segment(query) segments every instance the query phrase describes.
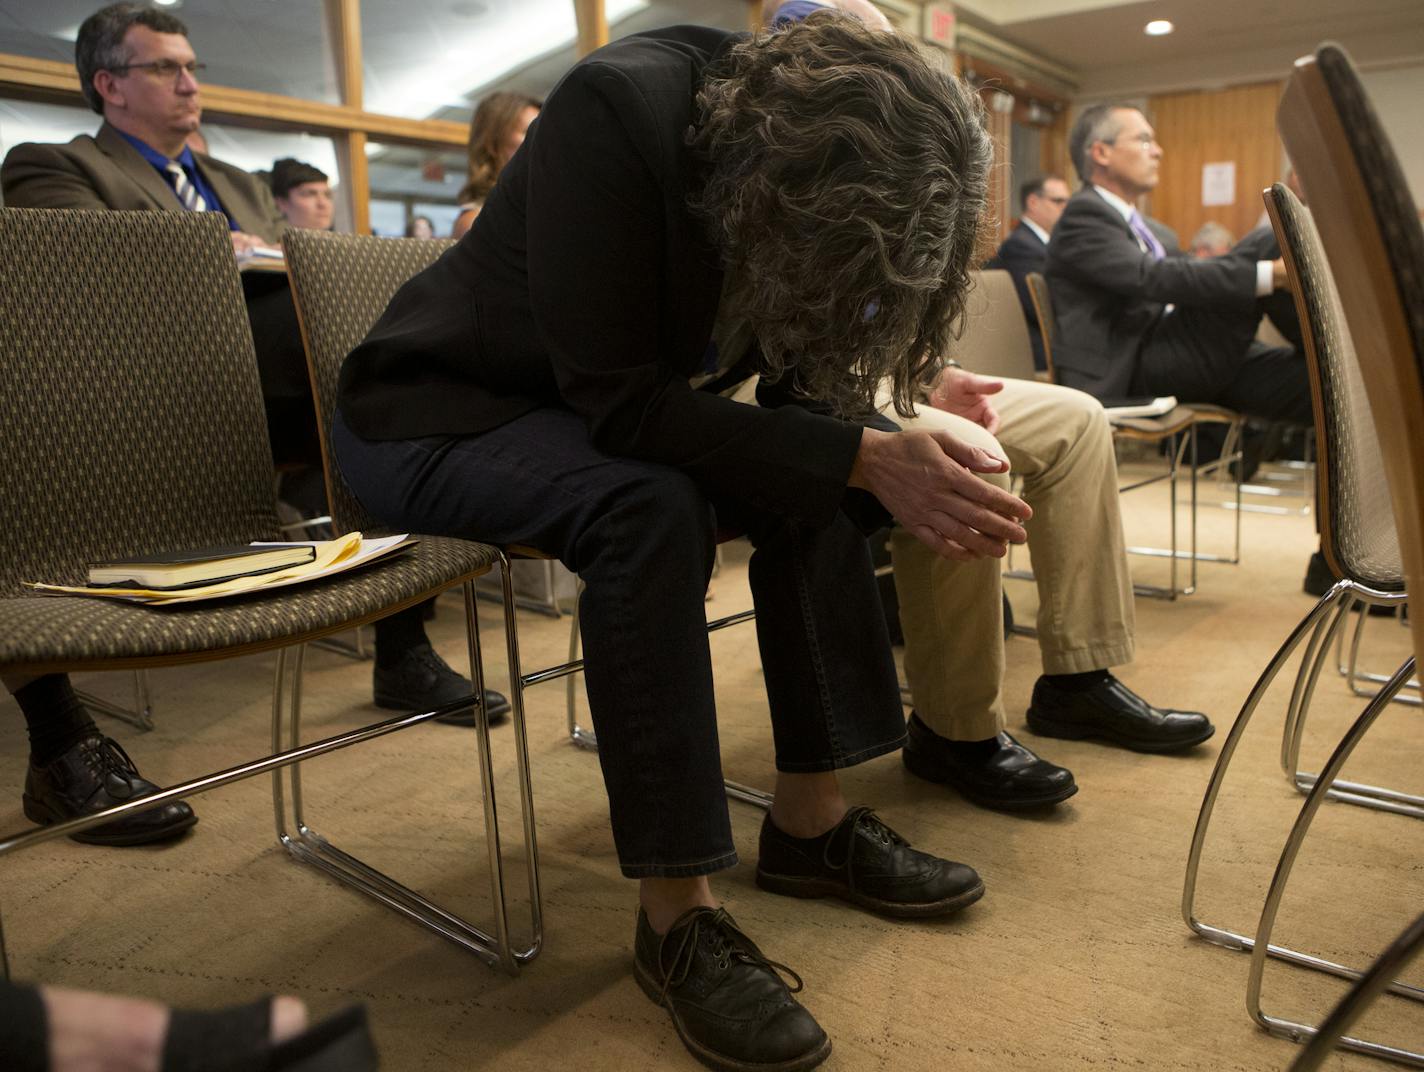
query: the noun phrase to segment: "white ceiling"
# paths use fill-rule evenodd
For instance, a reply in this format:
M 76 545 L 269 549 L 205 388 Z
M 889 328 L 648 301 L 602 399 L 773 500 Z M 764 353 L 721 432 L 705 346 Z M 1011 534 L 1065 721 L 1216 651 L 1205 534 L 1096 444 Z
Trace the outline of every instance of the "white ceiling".
M 1143 94 L 1171 89 L 1204 88 L 1285 76 L 1293 60 L 1327 39 L 1341 42 L 1363 68 L 1424 63 L 1424 0 L 1191 0 L 958 0 L 962 20 L 1072 70 L 1083 97 Z M 1147 21 L 1166 18 L 1177 26 L 1174 34 L 1151 38 L 1142 31 Z

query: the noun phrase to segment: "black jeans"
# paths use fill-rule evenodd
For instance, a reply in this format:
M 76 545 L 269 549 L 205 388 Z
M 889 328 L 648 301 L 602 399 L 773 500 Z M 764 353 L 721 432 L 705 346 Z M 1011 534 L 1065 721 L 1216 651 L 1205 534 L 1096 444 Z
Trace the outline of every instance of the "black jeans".
M 590 444 L 581 418 L 553 407 L 535 411 L 482 435 L 381 442 L 364 441 L 337 419 L 332 433 L 336 458 L 351 489 L 372 514 L 400 529 L 530 546 L 556 556 L 586 584 L 581 602 L 586 680 L 621 868 L 626 877 L 691 877 L 736 864 L 722 779 L 703 597 L 714 558 L 717 523 L 747 533 L 755 548 L 749 571 L 779 771 L 823 773 L 899 749 L 905 732 L 896 676 L 863 532 L 844 512 L 822 529 L 729 502 L 714 502 L 687 474 L 666 465 L 605 455 Z

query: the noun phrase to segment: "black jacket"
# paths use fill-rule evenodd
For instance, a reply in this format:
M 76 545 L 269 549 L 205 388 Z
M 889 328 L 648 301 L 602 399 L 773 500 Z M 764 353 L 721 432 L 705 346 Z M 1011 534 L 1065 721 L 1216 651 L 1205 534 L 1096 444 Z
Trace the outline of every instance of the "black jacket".
M 1041 331 L 1028 287 L 1027 276 L 1034 272 L 1044 273 L 1046 267 L 1048 247 L 1033 230 L 1021 222 L 1006 238 L 990 261 L 985 264 L 985 269 L 1006 269 L 1012 277 L 1026 320 L 1034 352 L 1034 364 L 1037 369 L 1044 370 L 1047 366 Z
M 689 187 L 698 180 L 699 165 L 685 145 L 698 87 L 710 62 L 740 35 L 700 27 L 678 27 L 620 39 L 580 61 L 555 88 L 465 239 L 402 288 L 363 343 L 345 360 L 339 386 L 339 409 L 352 430 L 369 440 L 480 433 L 540 406 L 565 406 L 585 417 L 594 446 L 611 454 L 661 462 L 684 470 L 711 489 L 779 514 L 825 523 L 839 507 L 859 444 L 861 427 L 793 407 L 762 409 L 691 389 L 687 378 L 703 369 L 723 280 L 718 254 L 686 207 Z
M 1140 248 L 1125 218 L 1090 187 L 1084 187 L 1071 198 L 1054 230 L 1049 247 L 1046 273 L 1058 331 L 1053 352 L 1057 382 L 1107 399 L 1131 396 L 1139 355 L 1168 304 L 1250 312 L 1255 300 L 1256 264 L 1247 257 L 1229 256 L 1199 260 L 1183 256 L 1171 231 L 1149 219 L 1169 255 L 1159 262 Z

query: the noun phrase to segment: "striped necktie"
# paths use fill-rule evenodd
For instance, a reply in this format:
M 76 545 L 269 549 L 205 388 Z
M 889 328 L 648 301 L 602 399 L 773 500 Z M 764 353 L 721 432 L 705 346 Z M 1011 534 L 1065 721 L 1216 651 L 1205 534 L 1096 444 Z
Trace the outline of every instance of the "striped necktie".
M 183 167 L 177 161 L 170 161 L 166 167 L 167 173 L 171 176 L 175 192 L 180 202 L 187 211 L 206 211 L 208 206 L 205 200 L 194 185 L 189 179 Z

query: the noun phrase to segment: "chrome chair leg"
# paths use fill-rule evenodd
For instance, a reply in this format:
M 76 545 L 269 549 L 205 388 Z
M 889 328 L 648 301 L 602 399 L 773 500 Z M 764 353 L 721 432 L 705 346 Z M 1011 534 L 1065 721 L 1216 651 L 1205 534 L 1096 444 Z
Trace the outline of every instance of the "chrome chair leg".
M 484 694 L 484 677 L 473 582 L 465 583 L 468 642 L 477 713 L 476 742 L 485 821 L 495 933 L 486 932 L 332 844 L 306 823 L 299 763 L 274 770 L 273 799 L 278 839 L 295 859 L 313 865 L 510 974 L 537 955 L 542 943 L 542 921 L 523 710 L 516 643 L 510 646 L 516 756 L 524 823 L 524 839 L 530 873 L 531 943 L 516 950 L 510 940 L 488 721 L 477 699 Z M 302 649 L 280 651 L 274 687 L 272 736 L 275 753 L 300 748 L 301 680 Z M 509 626 L 513 608 L 512 592 L 506 579 L 506 622 Z M 284 715 L 283 693 L 290 693 Z
M 1417 956 L 1424 946 L 1424 914 L 1420 914 L 1400 933 L 1360 977 L 1313 1034 L 1290 1067 L 1289 1072 L 1316 1072 L 1338 1047 L 1355 1050 L 1366 1042 L 1345 1035 L 1379 995 Z M 1386 1059 L 1419 1067 L 1424 1066 L 1424 1055 L 1391 1047 L 1379 1047 L 1374 1053 Z
M 1355 695 L 1368 698 L 1374 696 L 1377 691 L 1364 686 L 1360 682 L 1383 684 L 1389 680 L 1389 675 L 1359 670 L 1359 654 L 1368 617 L 1366 610 L 1362 606 L 1359 619 L 1353 632 L 1348 663 L 1343 659 L 1343 637 L 1337 651 L 1337 671 L 1347 679 L 1347 685 Z M 1409 692 L 1395 696 L 1395 702 L 1416 706 L 1424 705 L 1420 695 L 1420 682 L 1417 676 L 1404 686 Z M 1402 595 L 1390 601 L 1396 603 L 1396 616 L 1400 606 L 1407 602 L 1407 597 Z
M 48 841 L 66 837 L 139 811 L 145 810 L 267 773 L 279 774 L 283 768 L 429 721 L 469 706 L 463 699 L 430 710 L 403 714 L 317 741 L 287 749 L 278 748 L 270 755 L 216 772 L 196 777 L 78 818 L 0 836 L 0 857 Z M 287 688 L 299 689 L 299 680 L 291 677 L 288 670 L 291 648 L 278 653 L 277 687 L 274 691 L 273 741 L 283 740 L 282 695 Z M 274 777 L 274 809 L 279 836 L 286 838 L 290 848 L 312 850 L 312 846 L 287 833 L 284 808 L 286 796 L 282 782 Z M 536 955 L 541 943 L 541 932 L 537 932 L 539 913 L 535 908 L 536 932 L 529 948 L 513 952 L 514 961 L 521 964 Z M 468 929 L 490 947 L 486 950 L 471 949 L 493 964 L 500 958 L 492 950 L 492 938 L 473 928 Z M 332 861 L 345 855 L 331 847 L 331 859 L 313 859 L 313 864 L 330 870 Z M 433 922 L 425 925 L 463 946 L 463 936 L 448 934 Z M 367 869 L 373 881 L 380 880 L 404 890 L 376 871 Z M 439 914 L 440 910 L 411 893 L 416 902 Z M 526 814 L 532 814 L 532 798 L 526 802 Z M 412 912 L 392 904 L 409 916 Z M 537 894 L 537 880 L 530 888 Z M 353 859 L 353 866 L 365 868 Z M 360 886 L 354 878 L 349 884 Z M 8 973 L 8 959 L 3 965 Z
M 1385 600 L 1403 601 L 1404 597 L 1365 588 L 1348 581 L 1341 581 L 1348 590 L 1327 633 L 1317 630 L 1305 657 L 1292 699 L 1283 736 L 1282 767 L 1294 786 L 1305 795 L 1316 783 L 1318 774 L 1301 769 L 1300 756 L 1306 714 L 1312 701 L 1320 672 L 1333 646 L 1337 649 L 1343 639 L 1343 626 L 1353 609 L 1358 609 L 1360 616 L 1353 631 L 1356 645 L 1368 605 L 1383 605 Z M 1340 779 L 1335 781 L 1326 792 L 1331 800 L 1385 811 L 1414 818 L 1424 818 L 1424 797 L 1383 787 Z M 1364 695 L 1373 698 L 1379 693 L 1361 689 Z M 1402 698 L 1396 694 L 1392 698 L 1395 703 Z M 1416 677 L 1403 684 L 1406 689 Z
M 1167 557 L 1171 561 L 1168 586 L 1133 583 L 1134 594 L 1173 601 L 1180 595 L 1191 595 L 1196 591 L 1198 554 L 1196 540 L 1195 510 L 1196 506 L 1195 483 L 1195 467 L 1193 467 L 1193 483 L 1191 531 L 1191 551 L 1180 551 L 1178 545 L 1177 484 L 1185 453 L 1190 441 L 1194 449 L 1194 439 L 1189 428 L 1188 433 L 1175 435 L 1170 441 L 1168 471 L 1163 475 L 1142 480 L 1119 489 L 1119 494 L 1164 480 L 1168 485 L 1170 498 L 1169 515 L 1171 530 L 1170 546 L 1166 549 L 1141 546 L 1130 546 L 1126 548 L 1127 553 L 1155 557 Z M 1184 587 L 1178 585 L 1178 559 L 1190 559 L 1190 583 Z
M 76 690 L 78 696 L 84 704 L 92 710 L 101 713 L 146 732 L 153 730 L 152 707 L 147 671 L 142 669 L 133 671 L 134 707 L 128 708 L 83 690 Z
M 577 721 L 578 682 L 571 673 L 566 680 L 567 723 L 570 740 L 577 747 L 591 751 L 597 751 L 597 739 L 593 730 L 581 727 Z M 571 613 L 571 624 L 567 665 L 582 668 L 581 649 L 581 597 L 584 587 L 580 579 Z
M 1298 624 L 1270 661 L 1250 691 L 1222 746 L 1207 787 L 1194 829 L 1185 874 L 1181 908 L 1183 920 L 1192 931 L 1213 944 L 1236 950 L 1250 950 L 1252 941 L 1249 936 L 1200 921 L 1195 914 L 1195 898 L 1202 856 L 1208 830 L 1227 770 L 1253 715 L 1278 674 L 1304 639 L 1335 609 L 1347 591 L 1342 581 L 1332 588 Z M 1275 952 L 1288 959 L 1292 951 L 1283 949 Z
M 1316 1032 L 1313 1026 L 1270 1015 L 1261 1006 L 1261 991 L 1266 955 L 1275 949 L 1270 940 L 1287 884 L 1305 837 L 1330 788 L 1359 742 L 1389 704 L 1391 695 L 1398 690 L 1414 671 L 1414 659 L 1411 655 L 1402 665 L 1380 694 L 1370 701 L 1332 754 L 1302 806 L 1283 848 L 1266 897 L 1253 942 L 1247 992 L 1247 1009 L 1254 1020 L 1274 1036 L 1299 1042 Z M 1312 957 L 1295 963 L 1358 981 L 1365 973 Z M 1383 988 L 1401 997 L 1424 1003 L 1424 988 L 1387 980 Z M 1386 1056 L 1386 1051 L 1399 1052 L 1375 1043 L 1353 1039 L 1346 1048 L 1376 1056 Z M 1414 1065 L 1424 1068 L 1424 1055 L 1414 1054 Z

